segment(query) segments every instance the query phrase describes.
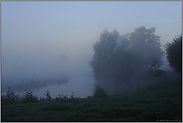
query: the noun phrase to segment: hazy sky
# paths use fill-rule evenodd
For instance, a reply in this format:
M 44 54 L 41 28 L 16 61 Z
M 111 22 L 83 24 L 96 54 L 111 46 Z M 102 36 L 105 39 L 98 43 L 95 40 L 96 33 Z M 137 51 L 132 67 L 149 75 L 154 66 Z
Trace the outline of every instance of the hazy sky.
M 2 83 L 9 83 L 13 82 L 13 84 L 20 82 L 20 78 L 26 81 L 36 81 L 35 78 L 41 79 L 39 78 L 41 77 L 45 79 L 52 78 L 57 78 L 54 83 L 56 83 L 62 79 L 57 77 L 64 75 L 69 76 L 70 78 L 69 82 L 73 83 L 76 81 L 81 84 L 77 87 L 78 93 L 86 93 L 81 91 L 80 86 L 85 85 L 85 89 L 90 91 L 88 94 L 91 94 L 91 83 L 94 81 L 91 74 L 91 69 L 88 65 L 88 61 L 91 60 L 93 52 L 93 43 L 100 39 L 100 34 L 106 29 L 112 32 L 114 28 L 122 34 L 134 31 L 134 29 L 143 26 L 148 28 L 152 27 L 156 27 L 156 34 L 161 36 L 162 45 L 173 40 L 174 36 L 182 34 L 182 1 L 177 1 L 173 2 L 165 1 L 162 2 L 158 1 L 149 2 L 151 1 L 136 2 L 132 1 L 129 2 L 125 1 L 119 1 L 111 2 L 107 1 L 103 2 L 93 1 L 87 2 L 81 1 L 77 2 L 71 1 L 53 1 L 42 1 L 1 1 L 1 32 L 2 70 Z M 90 76 L 89 80 L 84 78 L 77 79 L 73 79 L 73 76 L 84 76 L 86 75 Z M 69 91 L 67 85 L 62 88 L 66 88 L 68 93 L 72 92 L 76 86 L 75 84 L 70 84 L 74 86 Z M 57 95 L 56 89 L 53 89 Z M 87 80 L 90 84 L 86 84 Z
M 152 27 L 156 26 L 156 34 L 161 36 L 162 43 L 168 42 L 172 40 L 175 36 L 181 34 L 182 20 L 182 16 L 181 9 L 182 11 L 181 1 L 169 2 L 165 1 L 161 2 L 159 1 L 149 2 L 151 1 L 136 2 L 132 1 L 128 2 L 123 1 L 109 2 L 96 2 L 98 1 L 73 2 L 74 1 L 66 2 L 63 1 L 55 2 L 48 1 L 50 2 L 19 1 L 14 2 L 2 1 L 1 4 L 1 27 L 2 35 L 2 56 L 6 57 L 19 56 L 33 58 L 54 58 L 59 56 L 59 54 L 66 54 L 71 60 L 78 59 L 82 58 L 84 54 L 92 54 L 93 48 L 93 43 L 99 39 L 100 34 L 106 28 L 111 32 L 115 27 L 121 34 L 125 34 L 128 32 L 132 32 L 136 28 L 140 26 Z

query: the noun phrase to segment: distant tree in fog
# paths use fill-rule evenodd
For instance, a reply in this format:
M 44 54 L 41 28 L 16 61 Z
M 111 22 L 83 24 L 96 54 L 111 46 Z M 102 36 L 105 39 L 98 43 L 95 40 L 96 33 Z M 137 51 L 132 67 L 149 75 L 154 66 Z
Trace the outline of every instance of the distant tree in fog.
M 172 43 L 168 43 L 166 46 L 166 49 L 167 59 L 169 63 L 170 68 L 171 67 L 177 72 L 181 74 L 182 74 L 182 36 L 183 35 L 179 36 L 175 38 L 174 38 Z
M 155 27 L 148 29 L 147 29 L 144 27 L 140 27 L 136 29 L 135 30 L 135 31 L 131 33 L 130 34 L 130 42 L 132 45 L 130 49 L 133 53 L 135 55 L 139 57 L 137 58 L 141 61 L 138 61 L 138 65 L 140 65 L 139 67 L 145 68 L 143 67 L 148 66 L 149 66 L 155 58 L 156 59 L 157 59 L 159 63 L 159 65 L 162 65 L 163 61 L 162 58 L 164 53 L 160 47 L 161 47 L 160 40 L 160 36 L 155 35 Z
M 97 83 L 96 84 L 102 87 L 107 90 L 109 90 L 113 88 L 114 93 L 118 93 L 121 88 L 122 83 L 129 83 L 131 78 L 133 78 L 135 74 L 136 75 L 140 76 L 140 73 L 145 73 L 145 67 L 150 66 L 150 65 L 155 58 L 159 61 L 160 65 L 162 64 L 163 51 L 160 48 L 161 44 L 160 43 L 160 37 L 155 35 L 154 32 L 155 32 L 155 28 L 146 29 L 145 27 L 140 27 L 134 30 L 134 32 L 126 34 L 127 35 L 120 35 L 115 28 L 111 34 L 108 30 L 104 30 L 100 37 L 100 40 L 96 42 L 93 46 L 94 51 L 93 58 L 93 59 L 90 63 L 91 66 L 93 70 L 94 76 L 95 79 Z M 110 85 L 114 85 L 117 87 L 115 87 Z

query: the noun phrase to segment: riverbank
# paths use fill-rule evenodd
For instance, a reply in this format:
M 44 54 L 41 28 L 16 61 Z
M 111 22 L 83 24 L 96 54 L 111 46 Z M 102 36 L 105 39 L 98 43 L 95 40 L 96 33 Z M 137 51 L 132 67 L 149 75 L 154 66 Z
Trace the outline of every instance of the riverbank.
M 64 99 L 33 103 L 21 104 L 14 104 L 2 106 L 2 116 L 1 120 L 4 121 L 182 121 L 182 91 L 180 86 L 175 88 L 163 89 L 147 91 L 127 92 L 115 96 L 111 96 L 100 98 L 94 98 L 90 97 L 81 99 L 82 98 L 68 98 Z

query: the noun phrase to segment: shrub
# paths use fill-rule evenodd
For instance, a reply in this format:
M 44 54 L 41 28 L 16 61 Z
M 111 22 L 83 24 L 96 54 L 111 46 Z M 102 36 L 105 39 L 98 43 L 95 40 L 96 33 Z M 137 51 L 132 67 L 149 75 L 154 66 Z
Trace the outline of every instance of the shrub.
M 45 98 L 40 97 L 39 102 L 41 102 L 45 101 Z
M 27 92 L 25 89 L 25 93 L 21 95 L 23 96 L 22 99 L 23 101 L 21 102 L 26 103 L 31 103 L 38 102 L 38 97 L 34 95 L 32 91 L 30 89 L 30 92 Z
M 68 98 L 68 95 L 66 95 L 62 98 L 64 99 Z
M 16 96 L 15 94 L 15 103 L 22 103 L 22 99 L 18 93 Z
M 15 103 L 15 91 L 11 91 L 9 86 L 7 93 L 5 90 L 6 94 L 7 95 L 4 95 L 1 97 L 2 101 L 2 105 L 12 104 Z
M 106 97 L 107 96 L 107 92 L 106 94 L 105 90 L 100 87 L 96 85 L 95 86 L 95 91 L 93 97 L 96 98 Z
M 88 94 L 87 98 L 91 98 Z
M 46 97 L 46 101 L 51 101 L 51 97 L 50 92 L 48 89 L 47 92 L 46 90 L 44 94 Z
M 63 93 L 62 96 L 60 94 L 56 94 L 59 96 L 55 98 L 57 100 L 60 99 L 58 100 L 63 99 Z

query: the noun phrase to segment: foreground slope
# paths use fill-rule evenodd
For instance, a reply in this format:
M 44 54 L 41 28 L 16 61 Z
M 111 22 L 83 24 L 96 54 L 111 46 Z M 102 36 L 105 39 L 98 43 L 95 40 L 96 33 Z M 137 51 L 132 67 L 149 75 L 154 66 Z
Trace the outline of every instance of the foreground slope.
M 177 87 L 170 89 L 163 89 L 148 91 L 141 91 L 130 93 L 122 93 L 121 95 L 111 96 L 100 98 L 87 98 L 81 99 L 77 98 L 57 100 L 51 100 L 53 101 L 35 103 L 21 104 L 15 104 L 3 106 L 1 111 L 2 113 L 1 121 L 159 121 L 157 120 L 166 121 L 182 121 L 182 110 L 181 87 Z

